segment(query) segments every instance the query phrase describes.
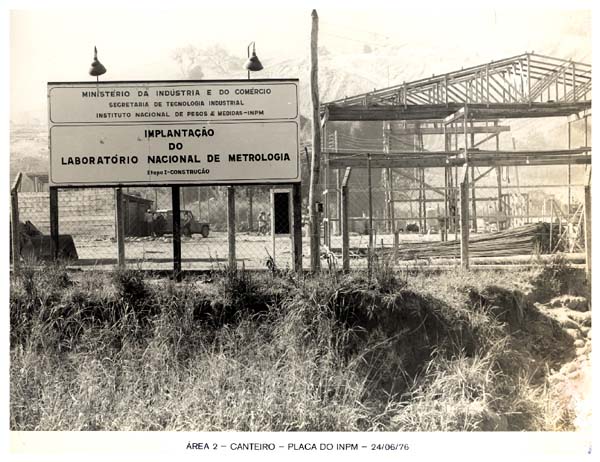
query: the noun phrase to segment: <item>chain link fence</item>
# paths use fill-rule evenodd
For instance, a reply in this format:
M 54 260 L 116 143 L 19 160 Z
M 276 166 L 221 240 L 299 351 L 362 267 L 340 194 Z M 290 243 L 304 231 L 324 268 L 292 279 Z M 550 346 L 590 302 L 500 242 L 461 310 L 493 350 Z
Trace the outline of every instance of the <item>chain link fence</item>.
M 235 233 L 235 260 L 237 268 L 256 269 L 293 269 L 292 187 L 250 186 L 235 186 L 235 212 L 233 216 Z M 74 188 L 58 190 L 59 255 L 74 267 L 108 269 L 118 264 L 119 252 L 117 237 L 117 196 L 115 188 Z M 174 261 L 172 188 L 167 187 L 122 188 L 124 248 L 124 262 L 127 267 L 148 270 L 172 270 Z M 181 267 L 182 271 L 226 269 L 229 265 L 230 245 L 228 235 L 228 199 L 226 186 L 180 187 Z M 51 258 L 50 219 L 50 193 L 46 192 L 19 192 L 19 220 L 22 224 L 21 240 L 27 242 L 23 247 L 22 258 Z M 65 239 L 72 243 L 68 251 L 63 248 Z
M 370 189 L 369 185 L 368 170 L 364 168 L 352 168 L 347 191 L 350 268 L 358 268 L 367 267 L 369 247 L 373 247 L 374 253 L 386 254 L 394 248 L 395 239 L 402 245 L 409 245 L 415 243 L 440 241 L 440 222 L 445 216 L 443 196 L 430 191 L 422 191 L 420 200 L 416 181 L 405 180 L 416 174 L 412 169 L 402 172 L 391 173 L 389 169 L 375 168 L 371 170 Z M 325 208 L 322 241 L 328 251 L 328 265 L 333 259 L 336 266 L 341 267 L 342 238 L 341 213 L 341 182 L 345 171 L 340 170 L 324 174 L 329 177 L 325 184 Z
M 369 189 L 368 168 L 352 168 L 347 190 L 349 268 L 360 269 L 368 266 L 369 256 L 402 267 L 409 265 L 430 265 L 457 266 L 461 264 L 460 241 L 459 188 L 444 185 L 444 168 L 416 169 L 396 169 L 372 168 Z M 560 183 L 534 185 L 511 183 L 507 172 L 501 173 L 503 180 L 500 198 L 495 172 L 468 189 L 468 204 L 471 256 L 481 263 L 487 258 L 499 264 L 509 262 L 505 257 L 526 259 L 536 255 L 563 252 L 574 254 L 572 258 L 580 258 L 584 251 L 583 187 L 574 184 L 569 188 Z M 325 204 L 322 237 L 327 266 L 338 268 L 342 267 L 341 179 L 345 171 L 341 170 L 324 173 L 324 200 Z M 487 171 L 476 169 L 471 173 L 471 178 L 482 178 Z M 570 211 L 567 203 L 568 190 L 570 195 Z M 448 170 L 452 176 L 456 176 L 455 170 Z M 529 173 L 526 167 L 521 167 L 522 172 Z
M 228 215 L 228 186 L 180 187 L 179 191 L 181 236 L 181 270 L 186 271 L 222 270 L 230 266 L 233 251 L 236 267 L 257 270 L 294 269 L 294 253 L 292 221 L 292 188 L 288 186 L 235 186 L 235 214 Z M 423 193 L 418 181 L 410 181 L 419 174 L 413 169 L 394 171 L 391 184 L 386 169 L 372 169 L 370 189 L 367 169 L 352 169 L 347 191 L 348 211 L 348 240 L 350 268 L 357 269 L 367 267 L 369 252 L 382 258 L 392 258 L 398 266 L 443 256 L 446 263 L 458 265 L 460 261 L 457 208 L 444 203 L 443 195 L 430 188 Z M 472 239 L 477 240 L 500 231 L 517 229 L 542 222 L 548 226 L 534 232 L 543 234 L 541 247 L 531 237 L 529 247 L 520 248 L 509 240 L 502 242 L 507 254 L 562 251 L 583 254 L 584 219 L 581 187 L 571 186 L 571 210 L 554 198 L 523 186 L 521 190 L 505 189 L 501 200 L 503 212 L 498 214 L 498 199 L 495 186 L 480 184 L 476 192 L 477 222 L 471 221 Z M 75 267 L 109 269 L 119 264 L 119 248 L 117 238 L 116 188 L 58 188 L 59 255 Z M 124 263 L 129 268 L 169 271 L 174 269 L 173 214 L 172 188 L 168 187 L 122 188 Z M 50 195 L 48 191 L 18 191 L 19 220 L 22 224 L 20 250 L 21 258 L 51 258 L 50 219 Z M 321 268 L 342 269 L 341 184 L 342 175 L 332 171 L 323 185 L 324 210 L 321 231 Z M 310 246 L 307 226 L 302 226 L 303 269 L 309 269 Z M 430 170 L 420 179 L 436 186 L 444 173 Z M 228 233 L 228 223 L 231 218 L 235 230 L 233 250 Z M 488 254 L 493 255 L 499 250 L 489 242 L 489 247 Z M 447 235 L 443 236 L 444 218 L 448 218 Z M 450 190 L 449 197 L 459 198 L 455 188 Z M 303 215 L 306 223 L 309 214 L 305 209 Z

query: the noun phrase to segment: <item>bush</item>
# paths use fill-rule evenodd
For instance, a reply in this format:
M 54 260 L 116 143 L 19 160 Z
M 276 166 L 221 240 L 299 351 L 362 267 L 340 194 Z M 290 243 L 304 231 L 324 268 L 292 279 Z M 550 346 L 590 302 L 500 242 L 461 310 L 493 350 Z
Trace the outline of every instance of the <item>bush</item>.
M 531 295 L 532 300 L 544 303 L 562 294 L 581 295 L 589 297 L 589 288 L 585 281 L 585 276 L 581 270 L 571 267 L 562 255 L 556 254 L 549 262 L 543 263 L 532 281 L 533 289 Z

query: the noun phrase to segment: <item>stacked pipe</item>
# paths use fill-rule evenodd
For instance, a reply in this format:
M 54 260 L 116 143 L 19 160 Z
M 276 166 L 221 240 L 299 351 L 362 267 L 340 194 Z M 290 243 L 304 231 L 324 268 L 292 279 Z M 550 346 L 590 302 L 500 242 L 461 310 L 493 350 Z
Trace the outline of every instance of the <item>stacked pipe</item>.
M 471 235 L 469 242 L 469 253 L 471 257 L 499 257 L 523 255 L 530 255 L 536 253 L 548 253 L 550 241 L 550 227 L 548 223 L 535 223 L 490 234 Z M 418 258 L 460 258 L 460 241 L 411 243 L 400 244 L 396 254 L 398 260 L 412 260 Z M 389 248 L 377 249 L 381 256 L 391 255 L 394 250 Z M 559 236 L 555 228 L 553 234 L 553 243 L 558 242 Z

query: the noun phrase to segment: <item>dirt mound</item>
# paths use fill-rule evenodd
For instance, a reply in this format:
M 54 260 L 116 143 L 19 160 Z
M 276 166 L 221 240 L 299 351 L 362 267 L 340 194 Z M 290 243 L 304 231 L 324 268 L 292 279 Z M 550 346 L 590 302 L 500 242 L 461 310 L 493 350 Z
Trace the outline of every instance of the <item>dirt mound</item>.
M 448 346 L 451 328 L 451 322 L 443 317 L 440 301 L 409 290 L 403 290 L 395 294 L 383 294 L 375 290 L 341 287 L 333 296 L 329 302 L 336 319 L 355 332 L 353 340 L 348 346 L 348 351 L 356 351 L 364 347 L 364 343 L 375 336 L 381 340 L 386 339 L 393 340 L 392 345 L 393 349 L 403 357 L 402 369 L 412 377 L 427 360 L 434 349 Z M 470 351 L 474 348 L 472 340 L 467 347 Z M 460 329 L 459 322 L 454 327 Z
M 348 357 L 360 355 L 366 350 L 365 363 L 373 370 L 386 371 L 378 378 L 381 387 L 390 393 L 403 392 L 428 365 L 434 354 L 449 358 L 460 354 L 469 357 L 476 355 L 479 350 L 486 349 L 504 335 L 502 331 L 501 323 L 479 306 L 474 307 L 465 294 L 461 298 L 464 303 L 460 306 L 450 304 L 442 298 L 403 286 L 381 290 L 380 286 L 371 286 L 364 281 L 355 279 L 343 282 L 330 295 L 327 305 L 334 317 L 349 333 L 345 348 Z M 509 309 L 504 309 L 506 303 L 499 289 L 494 292 L 503 311 L 513 311 L 513 306 L 518 306 L 517 298 L 506 295 L 510 302 Z

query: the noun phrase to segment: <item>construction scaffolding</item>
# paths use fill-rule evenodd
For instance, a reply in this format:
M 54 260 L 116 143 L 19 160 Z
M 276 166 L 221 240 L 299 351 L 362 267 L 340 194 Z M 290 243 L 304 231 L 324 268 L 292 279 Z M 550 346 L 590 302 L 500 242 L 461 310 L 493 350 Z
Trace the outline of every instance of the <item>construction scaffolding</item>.
M 441 241 L 447 241 L 452 234 L 460 242 L 462 267 L 469 268 L 469 235 L 483 225 L 489 231 L 499 231 L 541 221 L 548 221 L 562 228 L 572 228 L 590 222 L 591 217 L 583 217 L 584 204 L 572 204 L 572 190 L 590 185 L 591 146 L 588 125 L 591 114 L 591 65 L 530 53 L 525 54 L 326 103 L 320 107 L 324 134 L 322 145 L 324 197 L 324 244 L 331 249 L 331 235 L 340 233 L 344 226 L 340 223 L 342 202 L 341 170 L 348 168 L 366 170 L 369 206 L 347 217 L 351 221 L 364 221 L 369 235 L 369 252 L 373 247 L 374 222 L 380 222 L 379 231 L 393 236 L 409 227 L 423 234 L 432 229 L 439 233 Z M 516 150 L 514 137 L 510 149 L 500 144 L 500 135 L 511 131 L 510 121 L 516 119 L 560 118 L 567 118 L 566 148 Z M 552 213 L 533 213 L 529 191 L 548 187 L 567 189 L 567 210 Z M 519 182 L 519 169 L 535 166 L 567 166 L 566 183 L 548 185 L 526 185 Z M 346 131 L 339 133 L 340 122 L 380 123 L 380 136 L 361 139 Z M 584 165 L 588 172 L 586 185 L 572 182 L 572 166 Z M 582 145 L 574 147 L 571 127 L 573 123 L 583 123 L 584 140 Z M 496 173 L 495 186 L 483 185 L 480 180 Z M 512 172 L 517 185 L 502 180 Z M 408 204 L 411 212 L 402 214 L 397 207 Z M 434 181 L 426 178 L 426 172 L 439 172 Z M 410 183 L 397 189 L 398 178 Z M 382 205 L 374 214 L 372 202 Z M 487 213 L 482 217 L 482 204 L 487 204 Z M 350 192 L 358 187 L 346 184 Z M 495 192 L 494 196 L 484 195 L 489 190 Z M 373 169 L 381 173 L 373 179 Z

